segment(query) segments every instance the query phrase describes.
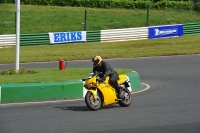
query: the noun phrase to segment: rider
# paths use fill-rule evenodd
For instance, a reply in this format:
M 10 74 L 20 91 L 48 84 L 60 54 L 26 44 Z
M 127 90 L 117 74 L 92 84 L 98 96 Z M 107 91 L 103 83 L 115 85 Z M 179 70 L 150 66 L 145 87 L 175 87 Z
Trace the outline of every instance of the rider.
M 118 96 L 116 96 L 120 99 L 122 98 L 121 94 L 122 92 L 121 88 L 118 84 L 117 80 L 119 79 L 119 76 L 117 72 L 106 62 L 102 60 L 101 56 L 97 55 L 96 55 L 92 58 L 93 66 L 93 72 L 102 72 L 102 76 L 101 74 L 100 79 L 101 82 L 105 81 L 105 80 L 107 76 L 111 77 L 109 79 L 109 84 L 115 88 L 118 93 Z

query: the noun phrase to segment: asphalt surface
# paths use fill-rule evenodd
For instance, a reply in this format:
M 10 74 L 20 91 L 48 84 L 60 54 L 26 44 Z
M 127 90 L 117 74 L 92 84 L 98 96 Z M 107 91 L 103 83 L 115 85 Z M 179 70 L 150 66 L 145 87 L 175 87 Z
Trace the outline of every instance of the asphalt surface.
M 0 104 L 0 133 L 128 133 L 200 133 L 200 61 L 200 55 L 188 55 L 184 56 L 174 56 L 141 58 L 123 59 L 117 59 L 107 60 L 114 68 L 127 68 L 138 72 L 142 83 L 146 83 L 152 87 L 145 91 L 138 93 L 132 95 L 132 104 L 128 107 L 120 107 L 118 104 L 105 107 L 97 111 L 90 111 L 86 106 L 83 99 L 80 99 L 76 101 L 65 101 L 53 103 L 38 103 L 32 104 L 28 103 L 24 104 Z M 19 64 L 25 68 L 52 67 L 58 67 L 58 62 L 53 62 L 49 63 Z M 66 70 L 69 67 L 91 67 L 91 61 L 68 61 Z M 0 65 L 0 69 L 13 68 L 16 66 L 12 64 L 10 65 Z

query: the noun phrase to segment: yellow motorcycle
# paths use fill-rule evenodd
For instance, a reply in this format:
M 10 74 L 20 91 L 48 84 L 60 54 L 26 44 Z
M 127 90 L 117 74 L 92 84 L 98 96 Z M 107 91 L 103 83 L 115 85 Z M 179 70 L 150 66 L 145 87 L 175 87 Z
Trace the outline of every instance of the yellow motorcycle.
M 117 94 L 118 95 L 115 89 L 108 83 L 109 79 L 109 77 L 108 76 L 104 82 L 101 82 L 99 81 L 101 73 L 95 73 L 91 72 L 88 77 L 87 79 L 82 79 L 83 82 L 84 80 L 84 88 L 87 89 L 87 93 L 85 95 L 85 102 L 88 108 L 93 111 L 97 111 L 99 109 L 103 106 L 107 106 L 113 104 L 117 104 L 117 103 L 122 107 L 128 107 L 131 103 L 132 98 L 131 93 L 128 88 L 130 88 L 130 82 L 126 75 L 119 75 L 119 78 L 118 83 L 121 87 L 122 91 L 122 96 L 124 96 L 120 99 L 117 98 Z

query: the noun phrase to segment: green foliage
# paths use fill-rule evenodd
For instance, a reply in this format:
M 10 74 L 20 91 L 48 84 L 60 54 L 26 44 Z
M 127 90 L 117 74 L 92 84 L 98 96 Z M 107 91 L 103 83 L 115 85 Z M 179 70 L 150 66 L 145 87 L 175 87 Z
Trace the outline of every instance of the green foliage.
M 188 1 L 179 1 L 181 2 L 175 1 L 160 1 L 154 4 L 154 8 L 161 9 L 170 8 L 178 10 L 182 9 L 187 10 L 192 10 L 194 5 L 195 4 L 191 1 L 186 2 Z
M 16 70 L 12 69 L 8 69 L 3 71 L 2 70 L 1 75 L 12 75 L 16 74 Z
M 171 8 L 179 10 L 180 9 L 190 10 L 194 9 L 198 10 L 199 6 L 199 4 L 195 4 L 195 8 L 194 6 L 194 3 L 198 3 L 198 0 L 176 0 L 172 1 L 164 0 L 21 0 L 22 5 L 23 4 L 30 5 L 40 5 L 59 6 L 64 6 L 81 7 L 100 8 L 116 8 L 135 9 L 145 9 L 150 7 L 154 8 L 159 9 Z M 13 3 L 13 1 L 11 0 L 0 0 L 0 3 Z
M 15 0 L 0 0 L 0 3 L 15 3 Z
M 9 68 L 5 70 L 3 70 L 0 74 L 3 75 L 8 75 L 21 74 L 33 74 L 37 73 L 34 69 L 28 70 L 23 69 L 25 68 L 19 67 L 21 68 L 17 71 L 14 69 L 9 69 Z
M 200 11 L 200 2 L 197 2 L 194 6 L 194 10 L 196 11 Z

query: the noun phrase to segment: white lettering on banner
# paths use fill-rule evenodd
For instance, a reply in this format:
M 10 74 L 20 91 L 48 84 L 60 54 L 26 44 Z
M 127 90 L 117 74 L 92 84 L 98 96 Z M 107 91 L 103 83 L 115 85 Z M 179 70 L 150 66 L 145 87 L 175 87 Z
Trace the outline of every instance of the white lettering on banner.
M 177 28 L 173 29 L 168 29 L 160 30 L 157 28 L 153 29 L 155 30 L 155 36 L 164 35 L 170 34 L 174 34 L 178 32 L 178 29 Z
M 86 31 L 77 31 L 75 32 L 61 32 L 49 33 L 50 41 L 51 44 L 56 43 L 60 43 L 71 42 L 75 42 L 86 41 Z

